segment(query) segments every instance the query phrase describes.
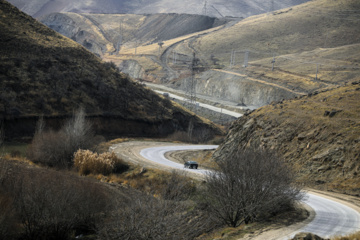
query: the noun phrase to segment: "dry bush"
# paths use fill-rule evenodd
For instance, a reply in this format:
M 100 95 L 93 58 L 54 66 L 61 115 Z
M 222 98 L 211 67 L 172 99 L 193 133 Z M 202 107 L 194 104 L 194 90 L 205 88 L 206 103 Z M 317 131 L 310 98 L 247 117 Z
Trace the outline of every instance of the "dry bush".
M 332 239 L 334 240 L 356 240 L 360 239 L 360 234 L 358 231 L 357 233 L 351 234 L 347 236 L 340 237 L 336 237 Z
M 170 173 L 152 169 L 148 170 L 143 168 L 139 168 L 134 171 L 122 175 L 118 175 L 117 181 L 129 186 L 134 189 L 138 190 L 165 200 L 182 201 L 188 200 L 195 194 L 196 190 L 196 186 L 195 182 L 191 179 L 187 177 L 187 175 L 178 171 L 173 171 Z
M 123 206 L 118 206 L 119 211 L 114 211 L 109 221 L 105 222 L 103 228 L 99 231 L 98 235 L 100 239 L 113 239 L 136 240 L 144 240 L 151 239 L 164 240 L 171 239 L 175 240 L 180 239 L 193 239 L 214 226 L 207 216 L 188 205 L 179 202 L 160 200 L 150 196 L 135 194 L 129 194 L 129 201 Z
M 195 129 L 189 128 L 187 132 L 183 131 L 177 131 L 170 135 L 169 138 L 170 140 L 175 141 L 185 142 L 192 143 L 204 143 L 208 141 L 214 137 L 214 133 L 211 130 L 207 129 Z
M 51 130 L 39 134 L 35 134 L 31 144 L 28 149 L 27 153 L 27 157 L 36 163 L 40 163 L 47 166 L 61 168 L 68 168 L 69 157 L 71 160 L 71 151 L 67 147 L 67 138 L 63 131 L 56 132 Z
M 79 149 L 74 155 L 74 166 L 77 171 L 82 175 L 95 174 L 100 174 L 107 175 L 111 173 L 117 173 L 128 170 L 128 165 L 127 165 L 113 153 L 108 152 L 100 154 L 95 153 L 89 150 L 83 150 Z
M 2 196 L 10 197 L 6 201 L 13 204 L 14 208 L 4 216 L 8 218 L 14 215 L 18 220 L 17 225 L 20 239 L 64 239 L 68 239 L 75 234 L 80 234 L 95 233 L 97 227 L 98 221 L 102 221 L 102 215 L 107 211 L 108 203 L 111 203 L 107 190 L 96 183 L 64 173 L 46 169 L 31 168 L 13 164 L 13 173 L 4 177 L 0 187 Z
M 1 158 L 0 159 L 0 239 L 15 239 L 18 228 L 17 225 L 16 211 L 13 199 L 1 186 L 3 185 L 5 181 L 11 173 L 11 169 L 7 161 Z
M 232 158 L 223 160 L 218 162 L 219 172 L 210 172 L 207 176 L 207 190 L 204 199 L 208 206 L 213 217 L 218 219 L 229 226 L 236 227 L 243 223 L 247 223 L 266 218 L 278 213 L 289 209 L 295 201 L 301 200 L 302 196 L 300 189 L 295 186 L 295 175 L 289 167 L 273 152 L 260 149 L 250 149 L 237 152 Z
M 165 200 L 175 200 L 177 201 L 190 199 L 191 195 L 195 193 L 196 189 L 195 183 L 184 174 L 174 170 L 174 171 L 171 172 L 170 176 L 164 179 L 164 185 L 166 186 L 163 186 L 160 192 L 161 197 Z
M 15 213 L 15 207 L 12 198 L 6 195 L 0 191 L 0 239 L 12 239 L 16 238 L 17 231 L 18 229 L 17 222 L 18 220 Z

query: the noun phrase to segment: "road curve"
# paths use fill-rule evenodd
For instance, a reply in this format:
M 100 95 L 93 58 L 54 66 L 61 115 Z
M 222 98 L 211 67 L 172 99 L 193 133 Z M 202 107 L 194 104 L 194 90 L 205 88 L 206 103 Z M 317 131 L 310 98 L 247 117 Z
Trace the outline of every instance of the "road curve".
M 193 173 L 205 175 L 208 171 L 208 170 L 201 169 L 201 167 L 198 169 L 192 169 L 184 168 L 184 165 L 179 163 L 174 162 L 169 160 L 165 157 L 165 153 L 172 151 L 191 150 L 215 149 L 219 146 L 217 145 L 188 145 L 186 146 L 169 146 L 155 147 L 142 149 L 140 152 L 140 155 L 145 158 L 151 161 L 177 169 L 181 169 L 185 171 L 189 171 Z
M 298 229 L 291 229 L 291 232 L 286 230 L 278 232 L 280 233 L 266 239 L 289 239 L 299 232 L 310 232 L 325 238 L 337 236 L 346 235 L 360 230 L 360 216 L 359 212 L 350 207 L 331 199 L 326 198 L 317 194 L 310 193 L 306 193 L 306 197 L 304 203 L 311 207 L 315 212 L 315 216 L 312 221 L 305 226 L 303 226 Z M 141 156 L 151 161 L 174 168 L 181 169 L 204 175 L 208 171 L 203 169 L 196 170 L 188 169 L 184 169 L 182 164 L 176 163 L 169 160 L 164 156 L 166 152 L 182 150 L 207 149 L 215 149 L 217 145 L 189 145 L 187 146 L 167 146 L 147 148 L 141 150 Z
M 360 216 L 359 212 L 354 209 L 339 202 L 334 199 L 324 198 L 326 197 L 313 193 L 307 193 L 304 203 L 311 207 L 316 213 L 315 218 L 307 225 L 293 233 L 289 236 L 283 239 L 289 239 L 293 237 L 296 233 L 301 232 L 310 232 L 315 234 L 324 238 L 346 235 L 360 230 Z

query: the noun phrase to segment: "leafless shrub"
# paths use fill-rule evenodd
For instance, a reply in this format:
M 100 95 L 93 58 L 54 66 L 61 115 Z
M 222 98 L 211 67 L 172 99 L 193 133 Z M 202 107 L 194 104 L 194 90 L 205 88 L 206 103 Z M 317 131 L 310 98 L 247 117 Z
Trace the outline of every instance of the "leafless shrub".
M 92 173 L 93 174 L 100 174 L 107 175 L 111 173 L 120 172 L 128 169 L 128 165 L 127 165 L 113 153 L 106 152 L 101 154 L 95 153 L 89 150 L 78 150 L 74 155 L 74 160 L 73 158 L 75 168 L 80 174 L 85 175 Z
M 207 183 L 206 200 L 213 217 L 219 219 L 230 226 L 236 227 L 243 223 L 247 223 L 267 217 L 267 215 L 276 213 L 285 210 L 289 207 L 296 201 L 301 199 L 302 195 L 299 189 L 294 184 L 294 175 L 289 167 L 273 152 L 259 149 L 250 149 L 238 152 L 231 158 L 218 162 L 220 170 L 216 172 L 209 173 L 207 177 Z
M 1 120 L 0 123 L 0 149 L 1 150 L 2 147 L 4 142 L 5 137 L 4 130 L 3 122 Z M 2 157 L 1 154 L 2 151 L 0 151 L 0 157 L 0 158 Z
M 181 131 L 177 131 L 170 135 L 169 138 L 170 139 L 176 141 L 186 142 L 191 143 L 203 143 L 213 138 L 214 136 L 211 130 L 205 129 L 191 129 L 193 130 L 187 132 Z
M 181 131 L 177 131 L 175 132 L 169 136 L 169 139 L 173 141 L 190 142 L 191 142 L 191 138 L 189 137 L 188 133 Z
M 175 240 L 180 239 L 192 239 L 211 228 L 211 224 L 208 220 L 208 218 L 195 210 L 191 211 L 189 210 L 190 206 L 178 202 L 159 200 L 150 196 L 138 195 L 129 196 L 134 199 L 124 206 L 119 208 L 120 210 L 113 214 L 111 221 L 105 223 L 99 234 L 99 239 L 112 239 L 135 240 L 144 240 L 151 239 L 164 240 L 171 239 Z
M 5 178 L 5 182 L 1 185 L 1 190 L 12 199 L 15 209 L 10 214 L 15 214 L 18 220 L 20 239 L 69 239 L 71 235 L 77 231 L 86 232 L 95 232 L 97 223 L 101 219 L 102 213 L 107 210 L 107 201 L 109 201 L 106 191 L 97 184 L 87 180 L 52 170 L 26 169 L 17 166 L 16 173 Z
M 213 138 L 214 137 L 214 133 L 210 130 L 205 128 L 200 128 L 202 129 L 197 129 L 193 130 L 193 136 L 192 138 L 194 142 L 199 143 L 203 143 Z
M 17 220 L 15 212 L 15 206 L 12 198 L 2 187 L 5 181 L 9 174 L 11 174 L 11 169 L 9 165 L 5 160 L 0 158 L 0 239 L 14 239 L 16 235 L 18 229 L 17 224 Z
M 174 200 L 178 201 L 185 200 L 189 199 L 190 196 L 195 193 L 196 189 L 196 187 L 192 180 L 188 178 L 185 174 L 174 170 L 175 171 L 172 171 L 170 176 L 167 180 L 165 185 L 160 194 L 163 199 L 168 200 Z

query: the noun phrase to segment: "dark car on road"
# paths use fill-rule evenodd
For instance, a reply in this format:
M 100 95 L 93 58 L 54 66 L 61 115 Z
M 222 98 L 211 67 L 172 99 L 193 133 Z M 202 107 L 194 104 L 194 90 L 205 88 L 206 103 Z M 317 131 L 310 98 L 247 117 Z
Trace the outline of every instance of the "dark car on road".
M 197 169 L 198 167 L 198 163 L 194 161 L 187 161 L 186 163 L 185 161 L 184 168 L 194 169 Z

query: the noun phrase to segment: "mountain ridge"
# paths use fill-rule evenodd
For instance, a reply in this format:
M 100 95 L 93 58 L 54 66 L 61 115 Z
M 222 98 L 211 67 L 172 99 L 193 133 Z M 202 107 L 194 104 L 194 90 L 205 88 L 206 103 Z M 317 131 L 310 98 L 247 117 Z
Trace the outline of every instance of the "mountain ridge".
M 276 10 L 283 8 L 288 7 L 308 1 L 309 0 L 274 0 L 272 5 L 268 0 L 259 0 L 255 1 L 249 0 L 238 1 L 234 0 L 215 0 L 199 1 L 195 2 L 191 0 L 180 1 L 170 0 L 153 0 L 145 2 L 138 0 L 124 0 L 120 1 L 112 0 L 95 1 L 85 0 L 80 1 L 60 0 L 8 0 L 13 4 L 23 11 L 35 17 L 40 17 L 55 12 L 97 13 L 128 13 L 143 14 L 166 13 L 177 13 L 200 14 L 215 17 L 231 16 L 238 17 L 247 17 L 253 15 Z
M 61 35 L 37 21 L 33 18 L 21 12 L 6 1 L 0 0 L 0 26 L 2 30 L 0 37 L 0 102 L 0 119 L 5 122 L 5 133 L 8 138 L 15 137 L 32 136 L 38 117 L 42 115 L 48 120 L 48 125 L 56 127 L 79 107 L 83 107 L 88 115 L 92 117 L 96 124 L 97 131 L 108 135 L 151 136 L 165 136 L 178 131 L 187 131 L 190 124 L 210 133 L 221 133 L 215 125 L 200 118 L 135 82 L 119 71 L 113 63 L 106 63 L 75 42 Z

